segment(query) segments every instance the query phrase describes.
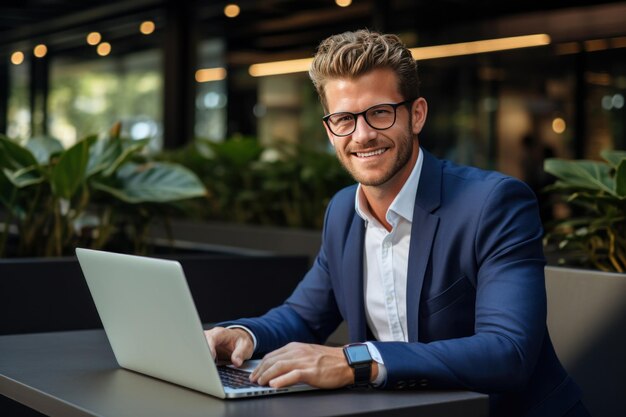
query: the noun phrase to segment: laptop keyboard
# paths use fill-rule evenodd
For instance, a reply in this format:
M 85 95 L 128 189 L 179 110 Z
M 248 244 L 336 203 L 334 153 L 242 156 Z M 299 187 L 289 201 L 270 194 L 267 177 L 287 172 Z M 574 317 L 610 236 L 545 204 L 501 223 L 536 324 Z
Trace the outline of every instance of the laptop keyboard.
M 217 366 L 218 372 L 224 386 L 231 388 L 239 388 L 256 387 L 260 387 L 260 385 L 250 382 L 249 377 L 250 373 L 245 371 L 225 366 Z

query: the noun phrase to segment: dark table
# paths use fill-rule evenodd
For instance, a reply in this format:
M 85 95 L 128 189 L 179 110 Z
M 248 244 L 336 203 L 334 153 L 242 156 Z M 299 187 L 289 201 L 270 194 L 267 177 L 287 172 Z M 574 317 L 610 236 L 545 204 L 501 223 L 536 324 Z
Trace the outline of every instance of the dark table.
M 239 400 L 222 400 L 118 367 L 103 330 L 80 331 L 0 336 L 0 393 L 33 409 L 49 415 L 76 416 L 227 416 L 231 417 L 246 416 L 300 417 L 327 416 L 460 416 L 488 416 L 488 399 L 486 395 L 465 391 L 416 391 L 336 390 L 307 392 Z

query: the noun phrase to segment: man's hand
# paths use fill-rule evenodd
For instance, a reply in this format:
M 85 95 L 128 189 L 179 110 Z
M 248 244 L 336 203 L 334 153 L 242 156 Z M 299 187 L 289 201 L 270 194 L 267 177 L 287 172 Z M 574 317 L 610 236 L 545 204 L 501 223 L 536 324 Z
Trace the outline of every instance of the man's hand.
M 347 363 L 342 348 L 300 343 L 291 343 L 266 355 L 251 375 L 251 381 L 261 385 L 268 385 L 274 388 L 282 387 L 299 383 L 304 383 L 321 388 L 338 388 L 354 383 L 354 373 Z
M 237 367 L 241 366 L 244 360 L 248 359 L 252 356 L 254 348 L 254 343 L 251 337 L 245 330 L 238 328 L 230 328 L 216 327 L 204 332 L 214 359 L 225 360 L 229 360 Z

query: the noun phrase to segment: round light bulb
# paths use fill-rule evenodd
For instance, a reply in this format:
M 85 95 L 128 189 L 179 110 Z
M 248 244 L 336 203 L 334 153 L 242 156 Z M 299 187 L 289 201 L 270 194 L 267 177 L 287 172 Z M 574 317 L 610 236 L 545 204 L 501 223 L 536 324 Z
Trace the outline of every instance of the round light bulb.
M 559 117 L 556 117 L 552 122 L 552 128 L 555 133 L 560 134 L 561 134 L 565 131 L 566 127 L 566 123 L 564 119 Z
M 97 51 L 98 55 L 103 56 L 104 56 L 108 55 L 111 51 L 111 47 L 110 43 L 106 42 L 101 42 L 97 47 Z
M 98 32 L 92 32 L 88 34 L 86 39 L 88 44 L 91 45 L 97 45 L 102 39 L 102 37 L 100 33 Z
M 227 17 L 232 18 L 237 17 L 240 13 L 240 7 L 236 4 L 227 4 L 224 9 L 224 13 Z
M 155 23 L 151 21 L 145 21 L 141 23 L 140 27 L 140 31 L 142 34 L 147 35 L 152 34 L 155 30 Z
M 47 53 L 47 49 L 46 45 L 42 44 L 36 45 L 33 51 L 34 55 L 38 58 L 43 58 Z
M 24 59 L 24 53 L 20 51 L 15 51 L 17 52 L 13 52 L 11 56 L 11 62 L 15 65 L 19 65 L 23 63 Z

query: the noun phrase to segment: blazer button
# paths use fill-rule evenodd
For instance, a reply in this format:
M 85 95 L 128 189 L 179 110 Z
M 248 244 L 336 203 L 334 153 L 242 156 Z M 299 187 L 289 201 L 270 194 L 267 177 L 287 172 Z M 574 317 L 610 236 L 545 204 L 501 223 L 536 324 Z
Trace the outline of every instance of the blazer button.
M 426 387 L 428 384 L 428 380 L 426 379 L 421 379 L 419 383 L 421 387 Z

